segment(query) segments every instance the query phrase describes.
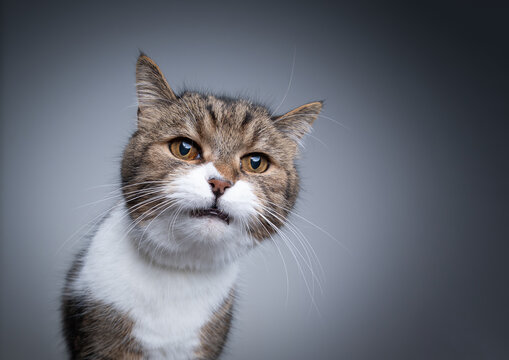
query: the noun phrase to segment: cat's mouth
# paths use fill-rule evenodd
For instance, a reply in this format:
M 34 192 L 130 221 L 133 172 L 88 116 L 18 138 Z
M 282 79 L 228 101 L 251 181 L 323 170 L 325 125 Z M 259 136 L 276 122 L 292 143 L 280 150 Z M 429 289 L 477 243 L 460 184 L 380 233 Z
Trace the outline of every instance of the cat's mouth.
M 216 208 L 210 208 L 206 209 L 196 209 L 191 212 L 191 216 L 196 217 L 204 217 L 206 216 L 215 217 L 225 222 L 229 225 L 230 219 L 230 218 L 228 214 Z

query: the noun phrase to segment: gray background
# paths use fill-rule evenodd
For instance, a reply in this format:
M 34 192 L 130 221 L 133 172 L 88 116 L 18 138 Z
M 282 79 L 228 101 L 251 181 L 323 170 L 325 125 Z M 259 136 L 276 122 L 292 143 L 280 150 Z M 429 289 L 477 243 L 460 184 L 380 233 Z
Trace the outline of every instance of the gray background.
M 73 233 L 112 204 L 112 200 L 81 207 L 108 195 L 118 180 L 118 162 L 125 142 L 135 127 L 134 67 L 139 47 L 158 62 L 176 91 L 186 86 L 249 96 L 276 107 L 284 99 L 296 55 L 292 81 L 281 112 L 311 100 L 326 99 L 324 114 L 315 124 L 315 132 L 306 141 L 300 164 L 304 187 L 297 212 L 336 237 L 340 244 L 298 217 L 293 219 L 312 244 L 323 267 L 323 292 L 316 291 L 313 300 L 289 250 L 282 251 L 290 274 L 287 287 L 282 259 L 274 246 L 268 246 L 244 260 L 237 317 L 225 359 L 509 359 L 508 264 L 507 129 L 508 111 L 508 9 L 492 4 L 479 8 L 463 4 L 346 6 L 317 1 L 303 3 L 249 2 L 82 2 L 2 1 L 1 56 L 1 359 L 62 359 L 64 355 L 58 324 L 58 296 L 65 271 L 80 241 Z M 304 267 L 304 279 L 311 280 L 310 271 Z

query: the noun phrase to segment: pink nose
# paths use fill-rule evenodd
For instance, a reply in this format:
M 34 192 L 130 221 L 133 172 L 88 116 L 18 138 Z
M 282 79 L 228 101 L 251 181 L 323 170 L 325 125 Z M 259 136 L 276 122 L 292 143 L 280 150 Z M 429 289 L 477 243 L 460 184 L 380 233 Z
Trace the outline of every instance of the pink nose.
M 229 181 L 217 179 L 210 179 L 208 182 L 210 185 L 215 196 L 218 197 L 224 194 L 225 190 L 230 187 L 231 187 L 231 182 Z

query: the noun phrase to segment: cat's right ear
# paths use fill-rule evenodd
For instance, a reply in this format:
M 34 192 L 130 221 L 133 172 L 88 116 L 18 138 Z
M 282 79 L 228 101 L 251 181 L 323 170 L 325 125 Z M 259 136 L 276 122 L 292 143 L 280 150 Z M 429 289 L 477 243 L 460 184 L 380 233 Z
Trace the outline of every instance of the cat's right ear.
M 163 74 L 156 63 L 150 58 L 144 54 L 142 52 L 137 60 L 136 69 L 136 84 L 138 104 L 138 120 L 140 123 L 140 117 L 146 109 L 158 104 L 166 102 L 172 102 L 176 100 L 176 96 L 168 84 Z

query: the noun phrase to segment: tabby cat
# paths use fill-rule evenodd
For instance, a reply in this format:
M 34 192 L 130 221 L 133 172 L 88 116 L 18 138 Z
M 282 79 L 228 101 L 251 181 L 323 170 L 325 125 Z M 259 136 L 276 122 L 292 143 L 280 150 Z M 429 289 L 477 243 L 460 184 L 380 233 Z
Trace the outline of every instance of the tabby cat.
M 295 165 L 299 141 L 308 131 L 321 110 L 322 102 L 312 102 L 279 116 L 273 116 L 267 108 L 242 99 L 222 97 L 194 92 L 174 93 L 157 65 L 147 55 L 141 54 L 136 65 L 138 112 L 137 128 L 125 149 L 121 165 L 122 201 L 103 220 L 85 248 L 78 254 L 68 275 L 62 298 L 63 329 L 70 357 L 76 359 L 217 359 L 223 349 L 231 323 L 239 258 L 282 226 L 295 203 L 299 188 L 299 180 Z

